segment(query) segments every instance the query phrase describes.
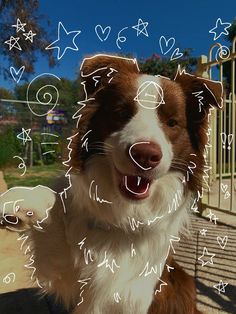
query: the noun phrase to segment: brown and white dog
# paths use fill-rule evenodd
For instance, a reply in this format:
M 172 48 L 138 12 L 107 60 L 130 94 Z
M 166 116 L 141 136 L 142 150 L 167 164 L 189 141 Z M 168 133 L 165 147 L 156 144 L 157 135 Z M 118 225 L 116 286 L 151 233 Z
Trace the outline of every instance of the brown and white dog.
M 104 314 L 108 313 L 119 314 L 173 313 L 180 314 L 199 313 L 196 306 L 194 281 L 172 260 L 173 241 L 179 240 L 179 235 L 187 225 L 190 209 L 195 195 L 201 188 L 204 163 L 203 151 L 207 142 L 207 127 L 209 110 L 214 106 L 221 107 L 222 97 L 221 83 L 199 78 L 179 70 L 174 80 L 159 76 L 151 76 L 140 73 L 135 59 L 127 59 L 115 56 L 97 55 L 83 61 L 81 68 L 81 82 L 83 86 L 85 101 L 78 103 L 83 105 L 73 117 L 78 119 L 76 134 L 71 137 L 71 149 L 69 163 L 73 170 L 71 174 L 71 185 L 63 208 L 60 197 L 56 197 L 54 207 L 54 195 L 39 199 L 37 189 L 29 191 L 24 198 L 32 199 L 27 201 L 24 206 L 19 205 L 16 216 L 21 212 L 20 223 L 32 226 L 25 231 L 33 252 L 35 272 L 45 293 L 55 293 L 72 313 Z M 11 198 L 21 198 L 10 191 L 1 197 L 0 206 Z M 24 221 L 27 210 L 31 210 L 35 214 Z M 49 209 L 45 219 L 41 209 L 43 207 Z M 190 172 L 188 166 L 194 160 L 194 171 Z M 60 191 L 64 183 L 59 183 L 56 191 Z M 40 220 L 41 228 L 34 223 Z

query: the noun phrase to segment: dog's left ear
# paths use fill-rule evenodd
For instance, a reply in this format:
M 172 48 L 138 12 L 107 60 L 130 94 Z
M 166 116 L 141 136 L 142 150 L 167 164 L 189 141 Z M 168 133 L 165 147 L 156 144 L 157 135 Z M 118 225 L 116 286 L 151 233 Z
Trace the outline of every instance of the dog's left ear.
M 201 114 L 208 112 L 211 107 L 214 107 L 222 109 L 223 107 L 223 87 L 221 82 L 206 79 L 189 74 L 185 70 L 181 70 L 179 66 L 176 74 L 175 81 L 180 84 L 185 95 L 187 107 L 191 107 L 192 112 L 198 117 L 203 115 Z

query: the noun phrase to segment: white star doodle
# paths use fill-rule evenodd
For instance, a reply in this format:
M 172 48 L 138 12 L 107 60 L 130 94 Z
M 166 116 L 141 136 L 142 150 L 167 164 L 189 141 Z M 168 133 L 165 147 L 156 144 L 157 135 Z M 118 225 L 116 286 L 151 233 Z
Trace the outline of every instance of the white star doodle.
M 23 31 L 24 32 L 25 31 L 24 26 L 26 26 L 26 23 L 22 23 L 18 17 L 17 20 L 17 24 L 11 26 L 13 27 L 17 28 L 16 29 L 17 34 L 19 31 Z
M 22 50 L 21 47 L 18 42 L 20 38 L 21 37 L 17 37 L 15 38 L 14 36 L 10 36 L 10 39 L 4 42 L 5 43 L 9 45 L 9 50 L 13 50 L 11 49 L 15 48 L 19 50 Z
M 208 252 L 207 248 L 205 247 L 204 246 L 203 253 L 198 259 L 198 260 L 202 262 L 202 265 L 200 266 L 204 266 L 208 264 L 214 265 L 213 264 L 213 259 L 215 256 L 215 255 L 213 252 L 212 254 Z M 206 255 L 210 257 L 210 260 L 204 261 L 203 259 Z
M 76 31 L 72 31 L 68 32 L 67 31 L 61 21 L 58 24 L 58 38 L 48 46 L 45 48 L 46 50 L 53 49 L 58 49 L 57 58 L 59 60 L 63 57 L 67 49 L 72 49 L 70 50 L 78 51 L 79 49 L 75 42 L 75 38 L 82 32 L 80 30 Z M 63 51 L 61 54 L 61 46 L 63 41 L 59 38 L 63 35 L 70 36 L 73 34 L 73 38 L 72 41 L 71 46 L 69 46 L 63 47 Z M 58 41 L 58 45 L 54 45 L 57 43 Z M 73 46 L 72 44 L 73 42 Z
M 218 18 L 216 22 L 215 28 L 214 26 L 209 32 L 210 33 L 214 34 L 214 40 L 217 40 L 222 34 L 226 35 L 230 34 L 229 33 L 227 29 L 231 27 L 231 23 L 224 22 L 224 24 L 221 19 L 222 18 Z M 222 28 L 223 26 L 223 32 L 222 30 L 221 26 Z
M 31 29 L 28 33 L 23 33 L 23 36 L 25 36 L 25 40 L 30 40 L 31 43 L 33 43 L 33 37 L 36 36 L 36 33 L 33 33 Z
M 17 138 L 23 141 L 23 144 L 24 146 L 27 141 L 32 141 L 32 140 L 29 134 L 30 134 L 31 130 L 31 129 L 24 130 L 26 129 L 22 128 L 22 132 L 17 135 Z
M 206 214 L 206 217 L 209 217 L 210 222 L 214 222 L 214 224 L 217 224 L 217 220 L 220 219 L 213 213 L 212 212 L 210 208 L 210 212 L 207 216 Z
M 147 30 L 147 27 L 149 23 L 147 22 L 143 22 L 143 21 L 140 17 L 138 20 L 138 24 L 131 27 L 136 30 L 137 30 L 137 36 L 139 36 L 141 34 L 146 35 L 144 36 L 149 37 Z M 142 25 L 142 29 L 141 27 Z
M 207 229 L 204 229 L 203 227 L 203 229 L 199 231 L 201 235 L 206 236 Z
M 225 293 L 225 287 L 229 284 L 225 282 L 225 284 L 221 279 L 218 284 L 212 286 L 216 289 L 217 289 L 219 294 L 222 292 Z

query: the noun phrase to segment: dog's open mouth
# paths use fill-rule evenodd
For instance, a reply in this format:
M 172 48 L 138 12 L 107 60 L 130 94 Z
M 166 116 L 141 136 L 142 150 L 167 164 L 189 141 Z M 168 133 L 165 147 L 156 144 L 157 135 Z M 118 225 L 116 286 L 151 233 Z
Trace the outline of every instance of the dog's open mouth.
M 125 175 L 121 173 L 117 170 L 119 178 L 119 188 L 122 194 L 126 197 L 135 200 L 139 200 L 147 198 L 149 195 L 149 190 L 152 182 L 153 181 L 149 179 L 142 176 L 134 175 Z

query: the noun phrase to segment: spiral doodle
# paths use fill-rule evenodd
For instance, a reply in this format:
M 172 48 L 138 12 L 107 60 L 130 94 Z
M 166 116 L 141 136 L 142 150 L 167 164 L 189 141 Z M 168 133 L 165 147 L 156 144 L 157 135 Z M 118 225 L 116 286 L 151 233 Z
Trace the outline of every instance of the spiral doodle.
M 35 77 L 30 83 L 27 88 L 26 97 L 28 106 L 31 112 L 35 115 L 40 117 L 45 116 L 56 107 L 58 102 L 59 96 L 59 92 L 56 86 L 55 86 L 51 84 L 47 84 L 38 89 L 38 90 L 35 96 L 36 100 L 37 101 L 31 101 L 29 98 L 31 85 L 38 79 L 44 76 L 51 77 L 55 78 L 60 81 L 61 79 L 55 75 L 50 73 L 44 73 Z M 37 112 L 34 107 L 33 109 L 32 107 L 34 104 L 37 109 Z M 38 105 L 42 105 L 38 110 Z M 50 106 L 50 109 L 48 110 L 47 106 Z M 55 99 L 52 98 L 54 98 L 53 91 L 55 95 Z M 45 105 L 47 109 L 45 113 Z
M 122 43 L 126 41 L 128 39 L 124 36 L 120 36 L 120 33 L 126 29 L 128 29 L 128 27 L 125 27 L 123 28 L 119 31 L 118 36 L 116 40 L 116 44 L 119 49 L 121 49 L 120 45 L 118 44 L 121 43 Z
M 225 60 L 229 58 L 230 54 L 230 49 L 226 46 L 220 46 L 217 50 L 215 55 L 215 59 L 216 59 L 218 63 L 221 60 Z

